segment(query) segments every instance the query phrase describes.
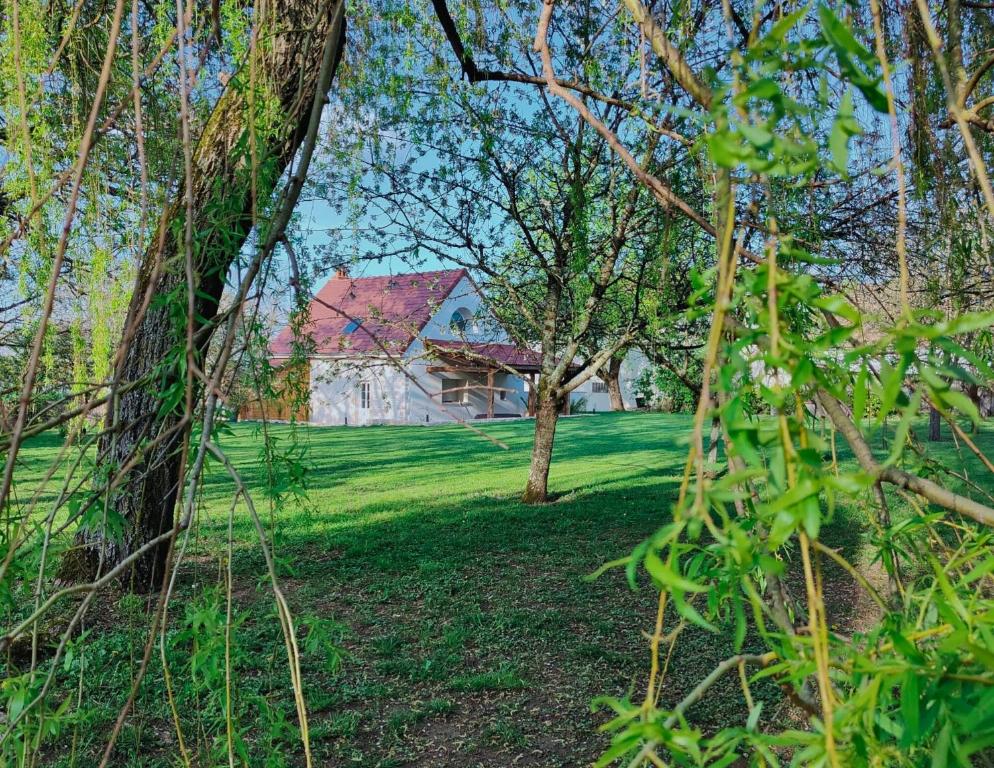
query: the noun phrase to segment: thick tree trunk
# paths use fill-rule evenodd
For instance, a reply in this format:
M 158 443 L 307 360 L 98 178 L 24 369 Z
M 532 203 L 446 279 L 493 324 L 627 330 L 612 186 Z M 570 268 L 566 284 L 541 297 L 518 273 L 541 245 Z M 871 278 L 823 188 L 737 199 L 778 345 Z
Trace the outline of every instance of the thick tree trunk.
M 522 499 L 526 503 L 545 503 L 548 499 L 548 479 L 552 456 L 556 428 L 563 404 L 562 398 L 553 396 L 540 383 L 537 401 L 534 441 L 528 480 Z
M 928 437 L 929 441 L 937 441 L 941 440 L 941 417 L 938 411 L 934 408 L 930 407 L 929 412 L 929 426 Z
M 610 401 L 612 411 L 625 411 L 625 407 L 620 382 L 620 375 L 622 363 L 622 358 L 611 358 L 606 374 L 606 380 Z
M 101 530 L 81 531 L 80 540 L 84 545 L 62 564 L 63 579 L 93 578 L 102 552 L 104 573 L 157 536 L 171 530 L 192 414 L 185 414 L 185 383 L 187 266 L 182 234 L 188 204 L 182 195 L 170 205 L 161 231 L 142 260 L 125 326 L 137 328 L 116 373 L 119 382 L 127 388 L 108 411 L 107 424 L 118 428 L 100 442 L 105 465 L 119 469 L 137 456 L 139 460 L 116 485 L 109 503 L 117 519 L 123 519 L 123 534 L 112 536 Z M 247 71 L 232 79 L 211 114 L 193 154 L 191 204 L 195 237 L 192 264 L 197 355 L 204 356 L 228 271 L 252 228 L 252 169 L 249 154 L 249 115 Z M 284 0 L 274 6 L 256 68 L 256 114 L 284 116 L 279 128 L 270 127 L 263 116 L 255 128 L 257 209 L 265 210 L 265 203 L 303 140 L 315 97 L 330 86 L 329 72 L 321 66 L 326 41 L 336 46 L 336 65 L 344 44 L 344 22 L 339 3 L 316 0 Z M 124 579 L 134 591 L 156 587 L 163 578 L 170 543 L 166 540 L 135 560 Z M 156 264 L 161 264 L 159 281 L 153 285 Z M 170 394 L 178 394 L 177 402 L 169 402 Z M 154 298 L 145 308 L 147 293 Z

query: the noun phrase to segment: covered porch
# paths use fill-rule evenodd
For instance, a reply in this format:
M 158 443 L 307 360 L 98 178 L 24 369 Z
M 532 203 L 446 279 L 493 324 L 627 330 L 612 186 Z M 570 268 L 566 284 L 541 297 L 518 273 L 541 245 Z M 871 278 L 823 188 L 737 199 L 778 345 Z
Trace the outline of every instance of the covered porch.
M 494 344 L 429 340 L 425 346 L 433 360 L 426 371 L 440 381 L 440 390 L 431 394 L 443 405 L 471 405 L 475 395 L 483 400 L 474 417 L 491 419 L 514 416 L 535 416 L 537 383 L 540 372 L 540 359 L 537 352 L 507 344 Z M 509 412 L 507 401 L 516 397 L 522 401 L 516 412 Z M 569 414 L 568 397 L 563 412 Z

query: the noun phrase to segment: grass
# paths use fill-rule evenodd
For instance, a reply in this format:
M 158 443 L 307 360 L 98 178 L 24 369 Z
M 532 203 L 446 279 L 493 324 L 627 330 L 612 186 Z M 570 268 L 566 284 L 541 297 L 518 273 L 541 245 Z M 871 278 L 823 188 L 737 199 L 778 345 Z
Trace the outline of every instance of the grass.
M 617 571 L 589 583 L 582 578 L 607 560 L 621 556 L 667 520 L 686 454 L 690 418 L 652 414 L 603 414 L 564 419 L 559 428 L 550 487 L 557 501 L 537 508 L 517 500 L 526 478 L 531 440 L 531 422 L 497 423 L 485 429 L 510 447 L 505 451 L 459 427 L 304 428 L 309 499 L 273 513 L 281 580 L 300 628 L 313 748 L 317 765 L 386 766 L 569 766 L 589 764 L 606 748 L 608 738 L 596 730 L 608 717 L 590 710 L 596 695 L 642 695 L 648 664 L 646 633 L 654 621 L 656 594 L 646 583 L 634 593 Z M 224 593 L 214 590 L 226 544 L 228 510 L 235 487 L 216 465 L 209 469 L 195 539 L 182 568 L 178 596 L 172 608 L 169 645 L 187 747 L 201 755 L 223 755 L 223 670 L 196 667 L 198 653 L 207 660 L 223 626 L 205 620 L 224 615 Z M 300 764 L 285 658 L 258 543 L 247 513 L 240 507 L 234 519 L 233 591 L 235 606 L 236 721 L 251 765 Z M 144 642 L 145 608 L 126 596 L 104 607 L 86 647 L 86 684 L 91 704 L 63 733 L 76 735 L 78 765 L 90 764 L 123 700 Z M 176 748 L 157 655 L 116 754 L 116 765 L 173 766 Z M 672 705 L 731 651 L 731 637 L 689 630 L 678 645 L 661 696 Z M 263 490 L 268 469 L 260 457 L 261 435 L 256 425 L 238 424 L 221 441 L 268 519 Z M 747 715 L 734 679 L 695 709 L 699 722 L 719 727 Z M 19 488 L 30 488 L 59 447 L 56 436 L 43 436 L 24 448 Z M 863 531 L 845 518 L 825 532 L 832 546 L 856 547 Z M 771 717 L 784 706 L 774 685 L 753 692 L 768 701 Z M 277 447 L 289 445 L 287 428 L 275 427 Z M 53 754 L 52 764 L 69 765 L 70 756 Z

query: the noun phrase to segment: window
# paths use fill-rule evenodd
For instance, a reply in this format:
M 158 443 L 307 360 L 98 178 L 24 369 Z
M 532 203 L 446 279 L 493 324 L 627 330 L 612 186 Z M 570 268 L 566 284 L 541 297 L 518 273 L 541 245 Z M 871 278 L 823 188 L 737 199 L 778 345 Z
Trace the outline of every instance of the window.
M 355 320 L 351 320 L 343 329 L 343 333 L 350 334 L 354 332 L 361 326 L 362 322 L 362 318 L 356 318 Z
M 467 308 L 460 308 L 455 311 L 451 317 L 450 322 L 450 329 L 456 334 L 464 334 L 472 320 L 472 314 Z
M 468 383 L 468 379 L 443 379 L 441 399 L 443 404 L 468 404 L 469 400 Z
M 501 401 L 505 401 L 507 397 L 507 392 L 504 388 L 499 391 L 499 398 Z
M 370 401 L 370 383 L 365 381 L 360 383 L 360 408 L 364 410 L 369 409 Z
M 597 380 L 592 381 L 592 393 L 608 393 L 608 386 L 605 382 Z

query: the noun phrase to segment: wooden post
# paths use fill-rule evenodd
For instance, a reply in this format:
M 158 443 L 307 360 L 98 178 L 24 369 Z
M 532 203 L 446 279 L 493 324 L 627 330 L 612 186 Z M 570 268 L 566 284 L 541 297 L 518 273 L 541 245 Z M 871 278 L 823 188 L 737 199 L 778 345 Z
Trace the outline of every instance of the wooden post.
M 528 416 L 536 416 L 536 378 L 535 374 L 529 374 L 529 386 L 527 412 Z
M 566 393 L 565 397 L 565 401 L 563 405 L 563 415 L 570 415 L 571 401 L 570 393 Z
M 494 418 L 494 369 L 488 369 L 487 374 L 487 418 L 490 419 Z

